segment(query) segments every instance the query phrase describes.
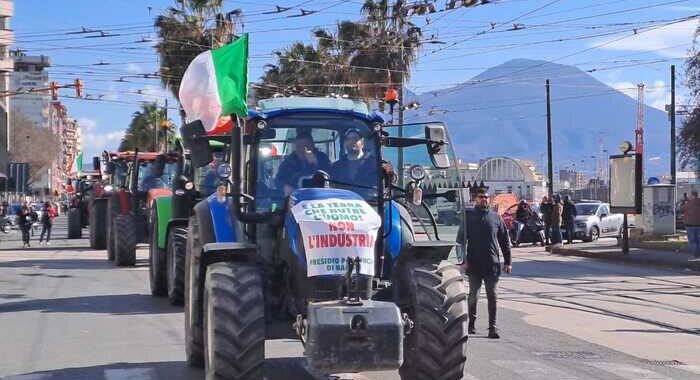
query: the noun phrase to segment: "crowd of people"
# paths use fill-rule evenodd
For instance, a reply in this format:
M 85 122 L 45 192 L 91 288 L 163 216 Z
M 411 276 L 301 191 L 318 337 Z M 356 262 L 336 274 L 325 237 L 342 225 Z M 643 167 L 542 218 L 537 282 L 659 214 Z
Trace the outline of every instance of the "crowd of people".
M 54 220 L 58 215 L 58 211 L 57 207 L 49 202 L 45 202 L 40 206 L 41 213 L 37 212 L 34 207 L 27 202 L 23 202 L 13 210 L 7 202 L 3 202 L 0 206 L 0 216 L 5 220 L 9 215 L 13 213 L 15 217 L 14 224 L 21 233 L 22 237 L 23 248 L 31 248 L 31 237 L 33 234 L 35 225 L 41 226 L 41 232 L 39 236 L 39 245 L 43 244 L 50 245 L 51 232 Z
M 563 197 L 555 193 L 551 198 L 545 194 L 540 205 L 541 218 L 530 206 L 524 199 L 520 201 L 515 212 L 515 217 L 513 222 L 514 236 L 513 243 L 516 247 L 521 241 L 524 229 L 529 228 L 536 234 L 540 235 L 540 239 L 544 245 L 556 245 L 564 243 L 564 231 L 566 234 L 566 244 L 573 244 L 575 221 L 577 214 L 577 208 L 568 195 Z

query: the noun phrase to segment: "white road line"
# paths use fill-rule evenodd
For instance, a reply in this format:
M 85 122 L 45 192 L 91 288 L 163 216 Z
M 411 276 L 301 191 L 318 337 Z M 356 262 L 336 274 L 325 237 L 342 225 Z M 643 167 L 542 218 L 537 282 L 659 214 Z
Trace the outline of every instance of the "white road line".
M 155 373 L 154 369 L 150 368 L 134 368 L 130 369 L 110 369 L 104 370 L 104 380 L 150 380 L 155 379 Z
M 563 380 L 579 380 L 575 375 L 567 373 L 559 369 L 547 365 L 541 362 L 536 361 L 518 360 L 498 360 L 492 362 L 500 367 L 504 368 L 518 375 L 518 378 L 522 378 L 530 380 L 548 380 L 552 379 Z
M 589 363 L 589 365 L 593 366 L 620 377 L 631 380 L 672 380 L 672 379 L 664 375 L 642 368 L 630 364 L 618 363 L 604 363 Z

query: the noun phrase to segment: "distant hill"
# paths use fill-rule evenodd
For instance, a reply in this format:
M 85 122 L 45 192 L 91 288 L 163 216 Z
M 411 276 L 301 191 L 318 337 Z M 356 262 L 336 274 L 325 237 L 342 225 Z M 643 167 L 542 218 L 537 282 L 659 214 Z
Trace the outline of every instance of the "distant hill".
M 637 107 L 636 100 L 599 81 L 576 67 L 535 60 L 515 59 L 485 71 L 467 82 L 454 87 L 415 95 L 406 95 L 408 101 L 411 96 L 420 103 L 420 109 L 406 112 L 406 122 L 443 121 L 449 126 L 458 156 L 470 161 L 501 155 L 533 160 L 540 165 L 546 154 L 546 122 L 545 79 L 550 78 L 551 85 L 554 168 L 564 167 L 574 161 L 579 167 L 581 159 L 586 159 L 586 170 L 593 170 L 593 161 L 589 158 L 599 152 L 599 138 L 603 137 L 606 149 L 612 154 L 617 154 L 617 147 L 624 140 L 634 141 Z M 669 125 L 666 112 L 647 106 L 645 129 L 645 171 L 647 176 L 667 173 L 669 164 Z M 661 158 L 649 162 L 655 155 Z

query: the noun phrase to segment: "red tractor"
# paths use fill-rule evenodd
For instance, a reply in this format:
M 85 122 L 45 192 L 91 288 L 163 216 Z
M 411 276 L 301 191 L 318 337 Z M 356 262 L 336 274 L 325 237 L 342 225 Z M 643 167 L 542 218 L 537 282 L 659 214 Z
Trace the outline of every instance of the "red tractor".
M 119 152 L 109 154 L 105 172 L 111 177 L 109 181 L 111 185 L 107 188 L 107 208 L 106 227 L 108 260 L 114 260 L 117 266 L 130 266 L 135 265 L 136 259 L 135 250 L 138 243 L 148 242 L 149 233 L 149 210 L 154 199 L 160 196 L 169 196 L 171 192 L 171 184 L 174 178 L 176 170 L 177 155 L 168 153 L 144 152 Z

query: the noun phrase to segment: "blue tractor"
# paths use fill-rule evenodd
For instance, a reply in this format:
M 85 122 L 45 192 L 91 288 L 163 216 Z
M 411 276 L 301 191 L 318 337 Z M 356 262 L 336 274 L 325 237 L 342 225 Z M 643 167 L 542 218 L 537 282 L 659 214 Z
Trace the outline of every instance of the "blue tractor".
M 188 223 L 185 282 L 186 352 L 189 364 L 204 367 L 207 379 L 262 379 L 267 321 L 289 319 L 290 329 L 302 342 L 310 367 L 327 374 L 398 369 L 402 379 L 465 379 L 467 332 L 467 289 L 454 257 L 457 226 L 436 223 L 435 199 L 442 198 L 459 208 L 461 194 L 454 190 L 424 194 L 423 189 L 442 183 L 455 183 L 460 177 L 445 125 L 436 123 L 390 126 L 379 113 L 370 113 L 365 104 L 346 99 L 318 98 L 279 98 L 262 101 L 228 136 L 208 136 L 200 121 L 184 125 L 181 134 L 194 166 L 206 166 L 213 158 L 209 142 L 213 139 L 226 143 L 226 162 L 218 166 L 220 181 L 216 192 L 196 204 Z

